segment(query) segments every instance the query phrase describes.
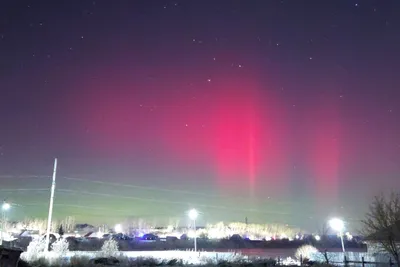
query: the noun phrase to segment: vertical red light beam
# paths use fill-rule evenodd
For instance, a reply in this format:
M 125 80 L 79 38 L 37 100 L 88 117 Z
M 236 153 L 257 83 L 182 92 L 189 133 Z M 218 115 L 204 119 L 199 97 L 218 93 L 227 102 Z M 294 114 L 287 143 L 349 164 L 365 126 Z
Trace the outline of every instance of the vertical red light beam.
M 252 195 L 256 186 L 257 174 L 257 167 L 259 160 L 260 144 L 259 140 L 261 127 L 259 118 L 261 117 L 258 102 L 258 88 L 252 79 L 246 79 L 239 81 L 226 83 L 226 81 L 232 81 L 232 79 L 227 79 L 219 88 L 219 94 L 217 98 L 214 124 L 215 132 L 215 153 L 218 176 L 218 181 L 222 189 L 242 190 L 247 187 Z
M 255 157 L 255 139 L 253 125 L 253 121 L 250 126 L 249 140 L 249 144 L 248 151 L 249 149 L 248 162 L 248 172 L 249 178 L 250 194 L 252 195 L 254 194 L 255 186 L 255 178 L 256 180 L 255 173 L 256 162 Z

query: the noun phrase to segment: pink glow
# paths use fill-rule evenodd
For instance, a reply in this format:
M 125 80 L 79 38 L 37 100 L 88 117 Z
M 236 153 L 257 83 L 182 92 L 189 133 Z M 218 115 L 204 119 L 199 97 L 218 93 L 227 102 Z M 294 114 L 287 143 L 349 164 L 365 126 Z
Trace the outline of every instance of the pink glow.
M 322 104 L 312 110 L 318 110 L 318 112 L 310 112 L 310 116 L 312 119 L 312 125 L 309 126 L 311 142 L 309 160 L 309 165 L 315 178 L 316 193 L 318 199 L 335 199 L 338 193 L 339 173 L 339 152 L 341 136 L 341 126 L 340 124 L 337 110 L 334 104 L 326 101 L 322 101 Z

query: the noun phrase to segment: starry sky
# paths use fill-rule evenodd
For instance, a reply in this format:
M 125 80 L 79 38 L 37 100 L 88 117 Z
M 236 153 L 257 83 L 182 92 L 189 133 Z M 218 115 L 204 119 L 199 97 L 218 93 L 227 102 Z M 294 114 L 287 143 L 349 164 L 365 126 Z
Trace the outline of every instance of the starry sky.
M 358 1 L 348 0 L 308 1 L 270 0 L 100 1 L 9 1 L 0 2 L 0 170 L 1 196 L 14 204 L 9 216 L 16 219 L 26 216 L 46 217 L 54 156 L 59 160 L 55 206 L 55 218 L 73 214 L 79 221 L 113 223 L 130 218 L 148 218 L 162 224 L 177 218 L 186 224 L 186 211 L 195 206 L 201 213 L 199 223 L 248 220 L 255 223 L 279 223 L 314 230 L 333 214 L 345 218 L 350 227 L 356 228 L 372 197 L 381 192 L 400 189 L 400 79 L 397 72 L 400 68 L 400 1 Z

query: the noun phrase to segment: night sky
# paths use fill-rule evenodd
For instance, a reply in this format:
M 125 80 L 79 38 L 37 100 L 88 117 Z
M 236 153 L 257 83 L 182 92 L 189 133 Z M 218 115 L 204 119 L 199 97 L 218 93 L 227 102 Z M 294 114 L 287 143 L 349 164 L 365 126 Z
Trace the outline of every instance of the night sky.
M 3 0 L 0 4 L 0 195 L 15 204 L 9 216 L 16 219 L 28 216 L 45 218 L 47 212 L 50 182 L 54 157 L 59 159 L 55 205 L 55 218 L 73 214 L 78 221 L 115 223 L 127 218 L 142 217 L 163 224 L 179 217 L 184 224 L 187 210 L 195 206 L 201 213 L 199 223 L 248 220 L 255 223 L 283 223 L 311 230 L 315 229 L 331 216 L 342 216 L 354 229 L 375 194 L 400 189 L 400 13 L 400 1 L 352 1 L 248 0 L 120 1 L 25 1 Z

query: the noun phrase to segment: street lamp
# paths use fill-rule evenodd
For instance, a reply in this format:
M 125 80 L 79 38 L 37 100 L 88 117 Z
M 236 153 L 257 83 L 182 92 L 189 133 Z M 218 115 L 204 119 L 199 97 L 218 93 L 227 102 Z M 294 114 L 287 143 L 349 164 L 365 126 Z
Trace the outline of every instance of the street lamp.
M 329 224 L 331 228 L 339 233 L 341 240 L 342 250 L 344 254 L 345 252 L 345 250 L 343 238 L 344 222 L 343 220 L 336 218 L 334 218 L 329 221 Z
M 9 203 L 5 202 L 3 202 L 2 209 L 4 211 L 6 211 L 10 209 L 11 205 Z
M 116 224 L 114 228 L 115 231 L 118 235 L 118 233 L 122 233 L 123 232 L 123 228 L 121 224 Z
M 196 220 L 198 216 L 198 211 L 195 209 L 191 209 L 188 214 L 189 218 L 193 221 L 194 235 L 194 251 L 197 252 L 197 239 L 196 224 Z

